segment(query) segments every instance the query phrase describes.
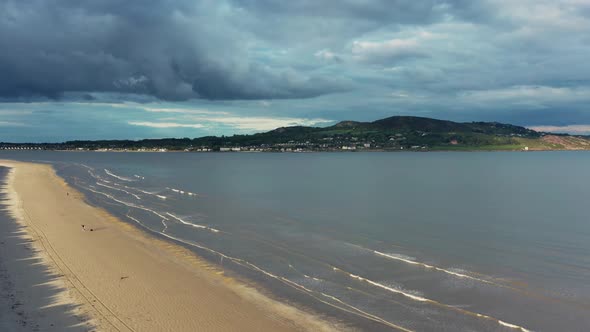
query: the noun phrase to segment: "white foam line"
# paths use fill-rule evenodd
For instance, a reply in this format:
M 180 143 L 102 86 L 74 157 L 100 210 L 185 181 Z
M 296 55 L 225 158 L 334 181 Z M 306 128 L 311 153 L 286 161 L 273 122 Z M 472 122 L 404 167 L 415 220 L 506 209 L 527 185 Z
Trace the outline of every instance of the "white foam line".
M 117 199 L 111 195 L 95 190 L 89 188 L 85 188 L 88 190 L 95 193 L 103 195 L 110 199 L 126 206 L 130 207 L 147 211 L 154 214 L 159 217 L 165 220 L 169 220 L 167 217 L 153 210 L 137 205 L 130 203 Z
M 446 269 L 424 263 L 415 261 L 411 259 L 402 257 L 398 255 L 393 255 L 366 248 L 355 244 L 349 244 L 361 249 L 373 252 L 375 254 L 386 258 L 424 267 L 428 269 L 432 269 L 438 271 L 443 272 L 447 274 L 462 278 L 473 280 L 485 283 L 503 287 L 507 287 L 507 286 L 495 283 L 495 282 L 465 274 L 456 272 Z
M 435 302 L 435 301 L 408 293 L 402 291 L 382 284 L 373 281 L 360 276 L 349 273 L 349 275 L 351 278 L 366 282 L 372 285 L 389 291 L 395 293 L 400 294 L 411 299 L 421 302 Z
M 401 330 L 405 332 L 413 332 L 410 330 L 385 320 L 380 317 L 373 315 L 351 305 L 331 295 L 321 292 L 317 292 L 284 277 L 279 277 L 281 281 L 295 288 L 303 291 L 310 296 L 321 302 L 331 306 L 358 316 L 381 323 L 388 326 Z M 348 308 L 352 309 L 352 311 L 329 302 L 324 301 L 313 295 L 313 293 L 317 293 L 332 300 L 340 303 Z M 293 266 L 289 264 L 290 267 L 297 271 Z
M 448 308 L 456 311 L 485 319 L 494 321 L 501 325 L 515 329 L 519 329 L 523 332 L 529 332 L 531 331 L 521 326 L 505 322 L 493 317 L 486 315 L 469 311 L 464 309 L 458 308 L 430 299 L 418 296 L 395 289 L 379 283 L 351 273 L 348 273 L 351 278 L 368 283 L 374 286 L 384 289 L 393 293 L 400 294 L 408 298 L 421 302 L 427 302 L 432 303 L 436 305 Z M 338 271 L 346 273 L 343 270 L 333 267 L 333 271 Z
M 110 181 L 103 180 L 101 177 L 96 175 L 89 169 L 88 172 L 92 178 L 96 179 L 97 180 L 102 180 L 102 181 L 110 183 Z
M 174 192 L 182 195 L 186 194 L 190 196 L 198 196 L 198 194 L 187 191 L 182 190 L 168 187 L 165 188 Z
M 322 292 L 319 292 L 321 295 L 330 298 L 339 302 L 353 309 L 355 311 L 351 311 L 347 309 L 322 300 L 312 294 L 316 292 L 304 286 L 290 280 L 284 277 L 279 277 L 256 266 L 246 261 L 243 261 L 248 265 L 258 271 L 262 273 L 285 283 L 297 289 L 303 290 L 305 293 L 321 302 L 331 306 L 358 316 L 363 317 L 370 320 L 376 321 L 397 329 L 401 330 L 405 332 L 414 332 L 411 330 L 407 329 L 385 320 L 377 316 L 367 313 L 332 296 L 326 294 Z
M 505 321 L 498 320 L 498 323 L 503 326 L 509 327 L 510 328 L 519 330 L 523 332 L 531 332 L 531 331 L 523 327 L 516 325 L 504 322 Z
M 166 212 L 167 215 L 175 219 L 183 224 L 197 228 L 209 230 L 210 231 L 216 233 L 220 232 L 220 231 L 216 229 L 211 227 L 198 224 L 191 223 L 184 220 L 168 212 Z
M 336 297 L 322 292 L 316 292 L 323 296 L 340 303 L 350 308 L 357 312 L 355 313 L 340 307 L 336 306 L 338 308 L 346 311 L 374 321 L 380 322 L 384 324 L 404 331 L 411 331 L 385 320 L 380 317 L 374 315 L 364 311 L 347 303 Z M 321 279 L 311 277 L 307 275 L 295 268 L 292 264 L 288 264 L 289 268 L 302 275 L 306 278 L 315 280 L 320 281 Z M 306 290 L 310 292 L 315 292 L 317 291 L 310 290 L 303 286 L 287 279 L 281 278 L 289 282 L 294 284 L 301 288 Z M 326 302 L 319 300 L 322 302 L 326 303 Z M 327 303 L 331 305 L 333 304 Z
M 115 190 L 123 192 L 135 197 L 136 199 L 141 200 L 141 199 L 142 198 L 135 194 L 119 188 L 117 188 L 103 184 L 97 181 L 96 183 L 97 185 L 112 189 L 113 190 Z
M 375 315 L 369 313 L 351 305 L 334 296 L 321 292 L 320 293 L 321 295 L 325 297 L 329 298 L 342 304 L 350 308 L 355 311 L 359 312 L 362 317 L 383 323 L 384 324 L 400 330 L 406 332 L 412 332 L 412 330 L 410 330 L 401 326 L 392 323 L 383 319 L 382 318 Z
M 100 176 L 95 174 L 90 170 L 88 170 L 88 172 L 92 178 L 96 179 L 95 180 L 110 184 L 113 184 L 117 186 L 121 186 L 117 183 L 112 181 L 107 180 Z
M 409 264 L 416 265 L 442 272 L 461 278 L 465 278 L 489 284 L 498 285 L 494 282 L 479 278 L 449 270 L 420 262 L 418 262 L 408 259 L 392 255 L 384 253 L 374 250 L 372 250 L 374 254 L 385 257 L 389 259 L 401 261 Z M 366 249 L 369 250 L 371 249 Z
M 133 176 L 136 178 L 143 180 L 145 179 L 145 177 L 134 174 Z
M 79 165 L 86 168 L 90 170 L 95 170 L 87 165 L 80 163 Z
M 183 224 L 191 226 L 196 228 L 207 229 L 207 226 L 196 224 L 191 223 L 187 222 L 180 218 L 168 212 L 166 212 L 167 215 L 175 219 Z
M 167 199 L 167 197 L 163 195 L 161 195 L 154 193 L 146 191 L 136 188 L 126 186 L 124 187 L 132 190 L 136 190 L 137 191 L 145 194 L 154 196 L 159 198 L 163 200 Z
M 281 277 L 281 280 L 285 283 L 297 289 L 302 290 L 310 296 L 319 301 L 330 306 L 341 310 L 364 318 L 370 320 L 392 327 L 401 331 L 408 332 L 413 332 L 413 331 L 401 326 L 397 325 L 382 318 L 369 313 L 347 303 L 334 296 L 321 292 L 317 292 L 310 289 L 291 280 Z M 347 309 L 329 302 L 323 300 L 312 294 L 314 293 L 318 293 L 323 296 L 341 304 L 351 309 Z
M 128 214 L 126 214 L 126 218 L 127 217 L 131 219 L 142 226 L 149 229 L 150 228 L 146 226 L 137 219 L 133 217 Z
M 357 275 L 347 272 L 334 266 L 332 266 L 333 271 L 340 272 L 347 274 L 352 278 L 362 281 L 366 282 L 372 285 L 389 291 L 395 293 L 400 294 L 411 299 L 422 302 L 429 302 L 435 305 L 448 308 L 462 313 L 497 322 L 498 324 L 515 329 L 518 329 L 523 332 L 530 332 L 530 330 L 518 325 L 505 322 L 493 317 L 486 315 L 469 311 L 464 309 L 459 308 L 430 299 L 403 292 Z M 388 255 L 395 259 L 401 259 L 406 260 L 413 263 L 422 264 L 420 263 L 394 256 Z M 351 244 L 352 245 L 366 250 L 370 250 L 363 247 L 357 245 Z M 492 283 L 483 279 L 482 281 Z M 503 286 L 496 284 L 494 285 Z
M 104 169 L 105 173 L 113 177 L 123 181 L 132 182 L 133 180 L 129 178 L 120 176 L 115 174 L 111 172 L 107 169 Z

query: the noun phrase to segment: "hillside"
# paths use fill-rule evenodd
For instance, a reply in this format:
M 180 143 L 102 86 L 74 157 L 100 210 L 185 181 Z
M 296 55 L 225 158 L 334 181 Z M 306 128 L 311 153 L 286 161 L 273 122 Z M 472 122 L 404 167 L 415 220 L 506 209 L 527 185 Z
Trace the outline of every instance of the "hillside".
M 0 143 L 0 148 L 19 148 L 79 150 L 158 150 L 213 151 L 307 151 L 377 150 L 382 151 L 417 150 L 560 150 L 590 150 L 590 138 L 583 136 L 558 135 L 538 132 L 519 126 L 494 122 L 474 122 L 462 123 L 421 117 L 403 116 L 394 116 L 370 122 L 344 121 L 328 127 L 312 127 L 298 126 L 278 128 L 268 132 L 249 135 L 222 136 L 222 137 L 211 136 L 196 138 L 170 139 L 156 139 L 135 141 L 125 140 L 101 141 L 73 141 L 55 144 L 18 144 Z

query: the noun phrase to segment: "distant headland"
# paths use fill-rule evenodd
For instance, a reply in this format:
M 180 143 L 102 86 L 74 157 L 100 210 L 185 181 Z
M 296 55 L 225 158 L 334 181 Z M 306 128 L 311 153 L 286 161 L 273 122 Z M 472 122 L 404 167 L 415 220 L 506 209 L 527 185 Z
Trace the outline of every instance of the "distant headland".
M 502 150 L 512 151 L 543 150 L 590 150 L 590 137 L 539 132 L 519 126 L 494 122 L 469 122 L 463 123 L 422 117 L 406 116 L 394 116 L 371 122 L 343 121 L 328 127 L 308 127 L 304 126 L 282 127 L 267 132 L 248 135 L 219 136 L 209 136 L 197 138 L 173 138 L 134 140 L 69 141 L 61 143 L 0 143 L 0 150 L 62 150 L 85 151 L 134 151 L 141 152 L 156 151 L 160 152 L 173 151 L 200 152 L 302 152 L 337 151 L 455 151 Z

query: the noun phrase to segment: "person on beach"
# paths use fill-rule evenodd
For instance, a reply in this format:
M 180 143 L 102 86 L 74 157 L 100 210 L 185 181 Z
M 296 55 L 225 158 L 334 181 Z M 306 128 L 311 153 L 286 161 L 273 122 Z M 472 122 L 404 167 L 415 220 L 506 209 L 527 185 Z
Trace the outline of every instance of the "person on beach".
M 85 225 L 84 224 L 81 225 L 84 232 L 85 231 L 87 230 Z M 90 228 L 89 231 L 91 231 L 91 232 L 95 230 L 92 228 Z

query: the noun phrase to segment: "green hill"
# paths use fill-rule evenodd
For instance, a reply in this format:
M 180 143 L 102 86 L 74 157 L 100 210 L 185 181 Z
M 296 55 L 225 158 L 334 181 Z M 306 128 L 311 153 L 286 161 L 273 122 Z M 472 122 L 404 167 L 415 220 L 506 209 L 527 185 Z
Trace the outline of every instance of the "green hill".
M 265 133 L 227 137 L 219 143 L 220 145 L 237 146 L 250 146 L 263 144 L 274 145 L 280 144 L 295 147 L 318 146 L 323 149 L 336 149 L 345 146 L 365 148 L 365 144 L 374 149 L 392 150 L 405 148 L 448 149 L 468 148 L 477 149 L 484 146 L 489 147 L 505 147 L 509 149 L 516 149 L 521 148 L 517 138 L 539 139 L 542 134 L 526 128 L 507 124 L 480 122 L 463 123 L 419 117 L 403 116 L 395 116 L 371 122 L 344 121 L 329 127 L 320 128 L 299 126 L 279 128 Z

